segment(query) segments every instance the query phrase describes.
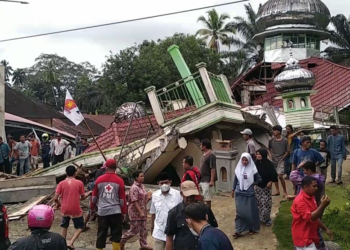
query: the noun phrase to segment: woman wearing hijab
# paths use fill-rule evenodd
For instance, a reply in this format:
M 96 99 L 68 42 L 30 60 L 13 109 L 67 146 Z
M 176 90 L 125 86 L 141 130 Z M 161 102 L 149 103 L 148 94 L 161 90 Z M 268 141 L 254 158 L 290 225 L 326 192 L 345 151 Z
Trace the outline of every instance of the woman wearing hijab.
M 243 236 L 244 232 L 248 231 L 251 236 L 261 229 L 260 228 L 259 213 L 255 196 L 254 186 L 261 182 L 261 178 L 253 161 L 249 153 L 243 153 L 235 171 L 235 177 L 232 194 L 232 197 L 235 198 L 236 208 L 236 217 L 235 221 L 236 233 L 233 235 L 235 239 Z
M 267 157 L 268 153 L 266 149 L 259 149 L 256 153 L 256 165 L 259 175 L 261 176 L 262 182 L 255 186 L 255 192 L 258 206 L 259 210 L 260 221 L 267 226 L 271 226 L 272 222 L 270 216 L 272 205 L 272 193 L 271 188 L 273 183 L 278 181 L 278 176 L 275 168 L 273 164 Z

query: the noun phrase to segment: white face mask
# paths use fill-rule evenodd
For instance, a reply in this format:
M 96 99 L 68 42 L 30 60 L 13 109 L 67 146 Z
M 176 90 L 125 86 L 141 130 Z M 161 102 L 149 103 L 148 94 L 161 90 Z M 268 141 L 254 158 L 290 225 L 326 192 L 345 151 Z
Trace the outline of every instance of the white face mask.
M 170 190 L 170 185 L 166 184 L 164 184 L 160 186 L 160 188 L 162 192 L 166 192 Z
M 189 227 L 189 229 L 194 236 L 198 237 L 200 235 L 198 233 L 193 230 L 193 229 Z

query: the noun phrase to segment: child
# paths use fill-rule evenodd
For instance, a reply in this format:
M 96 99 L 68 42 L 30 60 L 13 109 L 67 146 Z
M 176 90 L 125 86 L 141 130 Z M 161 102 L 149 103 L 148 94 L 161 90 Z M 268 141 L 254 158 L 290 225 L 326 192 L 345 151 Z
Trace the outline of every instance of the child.
M 325 176 L 325 182 L 327 178 L 327 169 L 329 165 L 330 159 L 331 156 L 329 151 L 327 149 L 327 143 L 325 140 L 321 140 L 320 143 L 320 148 L 318 151 L 322 156 L 325 160 L 325 162 L 318 166 L 316 171 L 321 174 Z

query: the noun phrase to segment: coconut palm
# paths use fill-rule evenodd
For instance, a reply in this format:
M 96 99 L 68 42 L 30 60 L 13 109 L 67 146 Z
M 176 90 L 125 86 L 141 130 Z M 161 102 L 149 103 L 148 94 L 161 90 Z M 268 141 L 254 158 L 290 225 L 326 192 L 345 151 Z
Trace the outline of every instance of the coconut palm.
M 328 59 L 336 63 L 342 64 L 346 66 L 350 66 L 350 20 L 340 13 L 339 15 L 335 16 L 331 18 L 331 23 L 333 27 L 330 30 L 331 35 L 330 40 L 332 45 L 324 50 Z
M 10 77 L 11 77 L 13 72 L 13 68 L 9 65 L 9 62 L 5 60 L 2 60 L 1 63 L 5 68 L 5 83 L 9 85 Z
M 196 36 L 198 35 L 205 39 L 209 39 L 208 46 L 210 48 L 217 52 L 221 51 L 220 50 L 220 45 L 224 40 L 228 38 L 228 34 L 233 33 L 234 33 L 234 29 L 225 27 L 225 20 L 230 19 L 229 15 L 224 13 L 224 14 L 219 15 L 217 11 L 213 9 L 207 12 L 207 19 L 205 16 L 201 16 L 198 18 L 198 22 L 200 22 L 204 24 L 205 28 L 197 31 Z
M 12 82 L 14 86 L 15 87 L 19 89 L 23 88 L 24 86 L 24 79 L 26 75 L 26 72 L 22 69 L 17 69 L 13 72 L 12 77 Z
M 234 17 L 234 21 L 227 23 L 225 29 L 231 29 L 236 30 L 240 37 L 234 36 L 230 37 L 224 40 L 224 44 L 230 46 L 234 46 L 245 51 L 246 53 L 247 59 L 251 65 L 255 64 L 262 61 L 264 52 L 263 49 L 263 45 L 256 42 L 253 38 L 259 31 L 258 27 L 256 23 L 257 16 L 257 12 L 255 12 L 250 3 L 245 6 L 244 4 L 247 16 L 247 20 L 243 17 L 238 16 Z M 260 3 L 259 9 L 262 5 Z
M 222 67 L 223 73 L 230 79 L 235 78 L 245 73 L 251 66 L 250 62 L 247 59 L 247 55 L 245 50 L 241 49 L 234 51 L 232 51 L 222 52 L 222 59 L 225 63 Z

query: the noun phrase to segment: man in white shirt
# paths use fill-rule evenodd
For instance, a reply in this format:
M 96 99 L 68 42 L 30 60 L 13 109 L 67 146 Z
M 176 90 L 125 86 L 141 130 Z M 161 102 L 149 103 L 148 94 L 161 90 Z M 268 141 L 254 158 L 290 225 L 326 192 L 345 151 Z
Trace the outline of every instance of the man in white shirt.
M 150 210 L 150 214 L 152 215 L 151 223 L 151 227 L 152 235 L 154 239 L 154 245 L 153 250 L 165 250 L 166 242 L 165 228 L 167 222 L 168 212 L 177 205 L 182 202 L 182 198 L 180 192 L 170 187 L 171 183 L 170 177 L 169 177 L 168 173 L 161 173 L 158 178 L 158 184 L 161 188 L 152 194 L 152 202 Z
M 67 140 L 63 139 L 62 138 L 60 134 L 57 134 L 55 139 L 51 142 L 52 148 L 53 160 L 53 164 L 51 165 L 55 165 L 56 164 L 64 161 L 64 157 L 65 151 L 69 144 L 70 144 Z

